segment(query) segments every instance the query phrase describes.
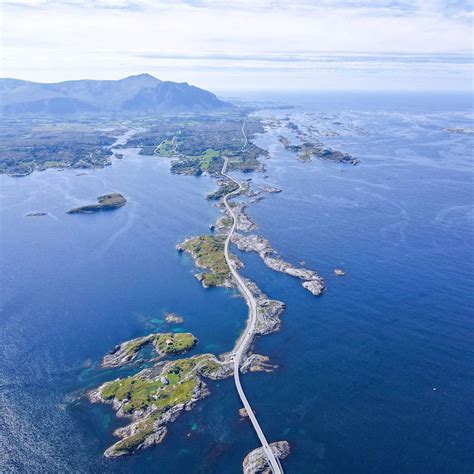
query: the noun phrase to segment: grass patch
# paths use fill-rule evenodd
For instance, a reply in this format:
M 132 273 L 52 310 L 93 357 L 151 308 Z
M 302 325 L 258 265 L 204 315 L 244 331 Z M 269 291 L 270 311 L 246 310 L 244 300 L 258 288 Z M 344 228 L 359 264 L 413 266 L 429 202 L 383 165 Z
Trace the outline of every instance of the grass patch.
M 220 156 L 220 152 L 218 150 L 212 149 L 207 149 L 205 153 L 199 156 L 198 157 L 200 162 L 201 170 L 205 171 L 209 169 L 214 158 L 216 158 Z
M 188 333 L 168 333 L 156 335 L 153 339 L 154 344 L 158 352 L 164 354 L 178 354 L 189 350 L 195 346 L 197 342 L 197 338 L 195 338 L 192 334 Z
M 209 272 L 202 273 L 198 276 L 205 286 L 217 286 L 222 285 L 229 275 L 230 270 L 225 259 L 224 248 L 225 236 L 220 236 L 205 235 L 192 238 L 183 244 L 182 248 L 192 254 L 195 259 L 196 264 L 200 267 L 209 270 Z
M 158 150 L 160 156 L 165 157 L 171 157 L 174 151 L 174 147 L 173 140 L 169 140 L 165 140 L 159 145 Z

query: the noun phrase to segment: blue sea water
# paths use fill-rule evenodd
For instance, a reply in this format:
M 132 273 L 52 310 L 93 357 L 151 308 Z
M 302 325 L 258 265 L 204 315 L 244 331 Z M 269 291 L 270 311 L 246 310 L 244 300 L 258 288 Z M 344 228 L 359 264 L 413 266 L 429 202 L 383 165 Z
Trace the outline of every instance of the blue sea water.
M 472 473 L 474 361 L 473 342 L 473 135 L 446 133 L 446 127 L 472 127 L 473 103 L 468 95 L 333 94 L 317 95 L 254 95 L 244 99 L 299 106 L 293 110 L 264 110 L 262 116 L 291 116 L 295 122 L 341 133 L 321 138 L 325 143 L 361 158 L 357 167 L 317 161 L 302 164 L 279 144 L 277 130 L 258 136 L 257 143 L 270 151 L 265 174 L 252 176 L 256 184 L 269 182 L 284 189 L 249 207 L 249 213 L 282 257 L 296 264 L 301 260 L 327 278 L 327 293 L 313 298 L 294 278 L 269 271 L 255 255 L 238 254 L 246 264 L 243 273 L 253 279 L 271 297 L 286 302 L 280 332 L 258 339 L 255 349 L 280 366 L 275 372 L 244 375 L 243 383 L 269 441 L 288 439 L 293 452 L 283 463 L 287 473 Z M 238 416 L 240 404 L 231 380 L 210 383 L 211 395 L 172 423 L 164 443 L 129 458 L 106 460 L 101 453 L 115 440 L 111 432 L 122 423 L 108 406 L 91 405 L 79 397 L 83 390 L 118 376 L 116 372 L 97 370 L 98 360 L 117 343 L 155 330 L 170 330 L 163 317 L 168 310 L 184 315 L 185 323 L 171 329 L 191 331 L 200 339 L 194 352 L 222 352 L 230 349 L 246 322 L 246 305 L 231 290 L 202 288 L 194 276 L 192 259 L 177 253 L 174 246 L 188 236 L 206 232 L 219 213 L 203 196 L 216 186 L 211 179 L 170 175 L 168 159 L 144 157 L 129 150 L 123 160 L 116 160 L 111 167 L 79 176 L 73 171 L 47 171 L 16 180 L 0 175 L 1 231 L 0 402 L 0 465 L 3 471 L 34 472 L 175 472 L 238 473 L 245 454 L 259 445 L 249 423 Z M 119 211 L 94 215 L 66 215 L 64 211 L 112 190 L 126 194 L 129 203 Z M 35 210 L 49 212 L 45 217 L 24 217 Z M 346 277 L 334 277 L 333 268 L 344 268 Z

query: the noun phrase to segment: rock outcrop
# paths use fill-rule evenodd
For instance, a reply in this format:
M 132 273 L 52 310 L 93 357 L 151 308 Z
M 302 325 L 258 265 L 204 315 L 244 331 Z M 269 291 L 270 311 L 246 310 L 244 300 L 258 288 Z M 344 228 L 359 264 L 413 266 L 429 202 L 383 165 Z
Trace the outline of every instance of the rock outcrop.
M 271 470 L 267 459 L 262 448 L 260 447 L 247 454 L 243 462 L 243 474 L 271 474 Z M 286 441 L 278 441 L 273 443 L 269 443 L 276 457 L 280 459 L 286 458 L 290 453 L 290 444 Z
M 243 236 L 235 233 L 232 240 L 240 250 L 248 252 L 256 252 L 264 262 L 266 266 L 275 271 L 281 272 L 303 280 L 302 286 L 314 295 L 319 295 L 325 290 L 325 283 L 323 278 L 314 271 L 309 269 L 296 267 L 290 263 L 283 260 L 277 257 L 275 252 L 269 241 L 261 236 L 255 235 L 251 235 Z

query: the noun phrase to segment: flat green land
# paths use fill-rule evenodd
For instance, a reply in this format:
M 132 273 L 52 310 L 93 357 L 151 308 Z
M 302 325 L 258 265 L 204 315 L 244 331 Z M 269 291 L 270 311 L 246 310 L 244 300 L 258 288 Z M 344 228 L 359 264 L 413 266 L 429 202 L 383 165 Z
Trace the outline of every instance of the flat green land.
M 141 348 L 148 344 L 153 343 L 158 353 L 162 355 L 168 355 L 179 354 L 188 351 L 196 345 L 197 339 L 190 333 L 160 333 L 156 334 L 151 334 L 142 338 L 135 339 L 126 343 L 123 350 L 127 356 L 135 356 Z
M 214 158 L 216 158 L 220 156 L 220 152 L 218 150 L 212 149 L 207 149 L 205 153 L 197 157 L 199 159 L 201 168 L 203 171 L 209 169 Z
M 153 342 L 157 350 L 160 354 L 179 354 L 189 350 L 195 346 L 197 342 L 197 340 L 192 334 L 188 333 L 167 333 L 155 336 Z
M 225 236 L 218 236 L 205 235 L 198 236 L 188 240 L 182 244 L 181 248 L 192 254 L 196 263 L 199 267 L 207 269 L 209 271 L 199 274 L 199 278 L 205 286 L 209 287 L 214 286 L 221 286 L 229 277 L 230 270 L 225 259 L 224 248 Z
M 163 140 L 158 148 L 158 149 L 160 156 L 167 157 L 171 157 L 174 152 L 174 147 L 173 140 Z

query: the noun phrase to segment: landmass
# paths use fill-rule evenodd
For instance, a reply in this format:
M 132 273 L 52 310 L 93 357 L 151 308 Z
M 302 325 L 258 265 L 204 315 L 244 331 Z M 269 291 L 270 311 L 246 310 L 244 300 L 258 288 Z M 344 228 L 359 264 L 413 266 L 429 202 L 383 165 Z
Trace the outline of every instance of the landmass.
M 15 177 L 22 177 L 34 172 L 52 168 L 61 169 L 78 169 L 101 168 L 112 165 L 112 158 L 123 159 L 122 148 L 136 148 L 142 156 L 171 157 L 171 173 L 198 176 L 205 173 L 218 177 L 225 156 L 232 158 L 231 169 L 249 172 L 264 169 L 259 157 L 268 156 L 267 151 L 249 142 L 244 146 L 245 141 L 242 135 L 242 124 L 244 120 L 248 138 L 264 131 L 262 121 L 256 117 L 248 117 L 246 111 L 230 107 L 218 112 L 208 111 L 190 116 L 181 114 L 169 115 L 155 114 L 127 116 L 126 129 L 123 118 L 111 116 L 89 116 L 70 118 L 66 116 L 59 118 L 37 115 L 15 117 L 5 116 L 0 127 L 0 172 Z M 134 133 L 126 136 L 131 129 Z M 119 141 L 125 135 L 126 140 Z
M 45 212 L 32 212 L 25 215 L 28 217 L 36 217 L 45 216 L 48 214 Z
M 241 111 L 236 110 L 222 115 L 211 114 L 194 116 L 192 120 L 181 117 L 165 118 L 156 118 L 152 124 L 148 124 L 145 131 L 138 133 L 128 140 L 124 147 L 140 148 L 140 154 L 147 155 L 171 156 L 175 158 L 171 163 L 171 173 L 178 174 L 196 176 L 206 173 L 212 176 L 218 177 L 222 168 L 225 156 L 231 159 L 231 169 L 247 172 L 264 169 L 258 158 L 269 155 L 265 150 L 251 143 L 245 144 L 242 134 L 242 124 L 245 119 L 246 134 L 250 137 L 257 133 L 262 133 L 264 129 L 260 119 L 243 115 Z
M 144 369 L 134 375 L 104 383 L 100 387 L 86 392 L 90 402 L 111 404 L 118 417 L 130 419 L 129 424 L 114 431 L 114 435 L 121 439 L 108 448 L 104 453 L 106 457 L 116 457 L 135 453 L 161 442 L 167 434 L 167 425 L 175 420 L 181 412 L 191 410 L 196 403 L 209 395 L 210 391 L 204 379 L 218 380 L 231 376 L 234 370 L 228 353 L 218 357 L 212 354 L 202 354 L 183 359 L 168 361 L 148 359 L 152 366 Z M 122 343 L 104 357 L 102 366 L 107 368 L 120 367 L 133 361 L 140 349 L 147 344 L 159 345 L 157 351 L 165 350 L 168 346 L 167 339 L 171 337 L 180 342 L 178 351 L 190 349 L 198 340 L 191 334 L 179 333 L 174 335 L 168 334 L 153 334 Z M 268 358 L 251 353 L 242 368 L 242 372 L 253 371 L 272 370 L 274 366 L 268 365 Z M 168 354 L 176 354 L 174 350 Z
M 256 252 L 264 262 L 266 266 L 275 271 L 281 272 L 303 280 L 302 286 L 315 295 L 319 295 L 325 290 L 325 283 L 323 278 L 314 271 L 304 268 L 299 268 L 277 257 L 275 251 L 268 240 L 259 235 L 249 235 L 245 236 L 235 233 L 232 240 L 240 250 L 248 252 Z
M 245 299 L 254 305 L 254 316 L 249 315 L 247 326 L 230 352 L 221 355 L 207 354 L 197 355 L 184 359 L 164 361 L 164 357 L 182 353 L 194 347 L 197 341 L 190 333 L 167 334 L 151 334 L 122 343 L 103 358 L 102 367 L 115 368 L 146 362 L 147 366 L 136 374 L 106 383 L 87 393 L 91 401 L 111 404 L 119 417 L 128 417 L 131 422 L 113 433 L 121 439 L 106 450 L 105 456 L 119 456 L 133 453 L 162 441 L 167 431 L 167 425 L 210 393 L 205 378 L 216 380 L 238 373 L 276 370 L 269 357 L 251 352 L 256 337 L 279 330 L 286 303 L 268 298 L 255 283 L 234 273 L 244 265 L 237 256 L 225 251 L 228 238 L 241 251 L 257 253 L 268 268 L 300 279 L 303 287 L 314 295 L 321 295 L 325 289 L 325 281 L 316 271 L 294 265 L 282 259 L 266 238 L 252 233 L 257 227 L 247 212 L 247 207 L 263 198 L 262 193 L 278 193 L 283 190 L 275 185 L 267 185 L 256 188 L 249 179 L 239 183 L 225 173 L 232 170 L 247 171 L 264 170 L 257 158 L 268 154 L 248 141 L 247 137 L 251 137 L 263 130 L 262 120 L 243 118 L 235 114 L 230 116 L 188 120 L 159 119 L 158 123 L 130 137 L 123 148 L 136 147 L 142 155 L 173 158 L 170 167 L 171 173 L 198 176 L 204 172 L 215 178 L 218 188 L 206 196 L 222 211 L 216 222 L 210 226 L 212 234 L 189 237 L 175 247 L 178 251 L 188 253 L 193 259 L 196 267 L 202 270 L 195 275 L 205 288 L 214 287 L 238 288 L 244 296 L 242 285 L 246 287 Z M 305 156 L 355 164 L 357 160 L 349 155 L 316 143 L 305 141 L 295 152 Z M 269 472 L 272 455 L 260 448 L 249 453 L 244 462 L 244 472 Z M 282 458 L 289 453 L 289 445 L 285 440 L 271 445 L 276 456 Z M 285 127 L 303 137 L 296 123 L 287 120 Z M 165 318 L 168 323 L 182 323 L 181 317 L 172 313 Z M 229 196 L 242 198 L 228 203 Z M 147 347 L 152 347 L 154 355 L 150 357 Z M 249 414 L 245 408 L 239 414 Z M 253 411 L 249 419 L 254 423 Z M 293 147 L 288 140 L 287 147 Z
M 101 130 L 101 120 L 94 119 L 69 121 L 62 119 L 34 118 L 14 119 L 3 116 L 0 128 L 0 174 L 6 174 L 15 177 L 24 177 L 35 171 L 42 171 L 53 168 L 59 169 L 102 168 L 111 164 L 112 152 L 110 148 L 116 140 L 116 136 L 124 131 L 117 122 L 110 130 Z
M 474 134 L 474 128 L 468 128 L 462 127 L 464 128 L 446 128 L 443 130 L 451 133 L 466 134 Z
M 203 236 L 192 237 L 177 245 L 177 250 L 181 252 L 185 251 L 191 254 L 197 266 L 206 270 L 195 275 L 205 288 L 215 286 L 232 287 L 233 285 L 231 278 L 230 271 L 224 256 L 224 245 L 225 237 L 221 236 L 201 235 Z M 237 266 L 241 266 L 241 263 L 235 257 L 235 262 Z
M 123 195 L 119 193 L 112 193 L 97 197 L 98 204 L 91 204 L 71 209 L 66 213 L 70 214 L 87 213 L 92 213 L 100 211 L 108 211 L 117 209 L 125 205 L 127 201 Z
M 278 193 L 282 192 L 282 189 L 276 186 L 266 185 L 260 188 L 261 190 L 262 191 L 266 193 Z
M 272 472 L 271 468 L 265 455 L 262 448 L 260 447 L 247 454 L 243 462 L 243 474 L 271 474 Z M 286 458 L 290 453 L 290 444 L 286 441 L 278 441 L 270 444 L 270 446 L 277 458 L 282 459 Z
M 136 359 L 141 349 L 147 345 L 152 344 L 155 350 L 158 355 L 171 355 L 180 354 L 189 350 L 196 345 L 197 340 L 191 333 L 156 333 L 134 339 L 123 343 L 117 346 L 104 357 L 102 361 L 102 367 L 111 368 L 115 368 L 120 367 L 129 363 Z
M 324 160 L 328 160 L 340 163 L 345 163 L 355 165 L 361 161 L 351 156 L 350 154 L 335 150 L 320 143 L 305 142 L 301 144 L 293 145 L 290 143 L 289 139 L 283 136 L 279 136 L 279 140 L 287 150 L 297 154 L 298 159 L 301 161 L 309 161 L 314 157 Z
M 255 283 L 234 273 L 243 265 L 236 255 L 225 253 L 226 239 L 236 220 L 235 230 L 231 241 L 240 251 L 256 252 L 268 268 L 300 279 L 303 287 L 314 295 L 321 295 L 325 288 L 325 281 L 316 271 L 296 266 L 282 259 L 268 240 L 253 233 L 257 228 L 247 211 L 249 206 L 264 198 L 262 193 L 279 193 L 283 190 L 276 185 L 254 186 L 250 179 L 239 183 L 225 172 L 234 171 L 248 173 L 266 170 L 260 158 L 272 158 L 267 151 L 253 143 L 253 139 L 269 127 L 279 128 L 279 142 L 302 162 L 315 158 L 355 165 L 360 161 L 349 154 L 332 148 L 319 140 L 321 136 L 339 136 L 344 125 L 333 117 L 321 117 L 338 131 L 296 124 L 297 118 L 263 119 L 248 110 L 222 106 L 207 94 L 205 99 L 217 104 L 219 111 L 201 110 L 197 113 L 182 115 L 163 114 L 149 108 L 147 100 L 166 90 L 179 99 L 192 86 L 165 84 L 150 76 L 138 79 L 153 82 L 153 91 L 137 92 L 138 96 L 132 95 L 124 102 L 129 111 L 145 106 L 148 114 L 127 119 L 111 117 L 84 117 L 51 121 L 46 117 L 13 118 L 9 116 L 0 126 L 0 172 L 19 177 L 46 169 L 90 168 L 110 166 L 112 157 L 119 159 L 130 156 L 121 150 L 133 148 L 145 159 L 169 159 L 171 173 L 192 176 L 209 175 L 217 181 L 218 188 L 206 196 L 222 212 L 216 222 L 211 225 L 212 235 L 193 236 L 176 246 L 179 251 L 189 253 L 202 271 L 195 275 L 204 287 L 238 288 L 249 304 L 254 302 L 255 318 L 250 312 L 246 327 L 231 351 L 222 355 L 206 354 L 166 361 L 194 348 L 198 340 L 190 333 L 153 333 L 121 343 L 102 359 L 101 368 L 113 369 L 129 366 L 143 369 L 135 374 L 107 382 L 86 394 L 91 401 L 111 404 L 118 416 L 126 418 L 130 422 L 113 433 L 121 439 L 106 450 L 105 455 L 111 457 L 134 453 L 162 441 L 167 431 L 167 424 L 211 393 L 204 379 L 216 380 L 239 373 L 276 370 L 269 357 L 251 352 L 256 337 L 279 330 L 285 303 L 267 297 Z M 71 209 L 68 214 L 89 213 L 121 208 L 128 201 L 119 192 L 97 197 L 98 202 Z M 270 472 L 268 461 L 273 455 L 258 447 L 244 459 L 244 472 Z M 282 458 L 290 452 L 286 440 L 270 444 L 276 456 Z M 181 316 L 171 313 L 165 316 L 166 323 L 183 323 Z M 241 415 L 245 412 L 253 423 L 253 411 L 242 408 Z M 226 198 L 231 196 L 242 198 L 227 204 Z M 454 133 L 471 133 L 461 129 L 447 129 Z M 346 274 L 342 269 L 335 269 L 336 276 Z M 38 212 L 27 214 L 34 217 L 47 214 Z M 244 295 L 242 284 L 248 291 Z
M 133 453 L 161 442 L 167 433 L 166 425 L 176 419 L 182 411 L 188 411 L 200 400 L 208 396 L 210 392 L 202 377 L 216 380 L 228 376 L 231 372 L 210 353 L 189 358 L 157 363 L 153 367 L 144 369 L 135 375 L 105 383 L 98 388 L 88 392 L 88 397 L 91 402 L 95 403 L 99 402 L 111 404 L 119 417 L 125 417 L 130 419 L 130 424 L 115 430 L 114 435 L 121 439 L 106 450 L 104 454 L 108 457 L 115 457 Z

